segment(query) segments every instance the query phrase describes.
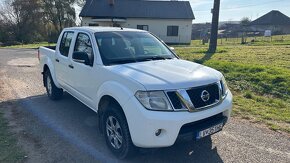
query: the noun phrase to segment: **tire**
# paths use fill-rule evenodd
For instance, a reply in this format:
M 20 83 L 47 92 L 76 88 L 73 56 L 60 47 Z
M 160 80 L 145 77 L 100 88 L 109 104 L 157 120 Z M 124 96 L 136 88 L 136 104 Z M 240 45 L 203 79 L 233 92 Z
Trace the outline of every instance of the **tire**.
M 120 159 L 124 159 L 134 155 L 137 149 L 133 144 L 131 138 L 127 122 L 125 117 L 119 106 L 113 104 L 112 103 L 110 107 L 105 113 L 103 119 L 103 131 L 106 141 L 107 145 L 111 151 L 116 157 Z
M 49 70 L 47 70 L 46 72 L 45 70 L 44 77 L 44 81 L 46 89 L 47 94 L 50 99 L 53 100 L 58 100 L 62 98 L 63 94 L 63 90 L 59 88 L 57 88 L 51 76 L 51 74 Z

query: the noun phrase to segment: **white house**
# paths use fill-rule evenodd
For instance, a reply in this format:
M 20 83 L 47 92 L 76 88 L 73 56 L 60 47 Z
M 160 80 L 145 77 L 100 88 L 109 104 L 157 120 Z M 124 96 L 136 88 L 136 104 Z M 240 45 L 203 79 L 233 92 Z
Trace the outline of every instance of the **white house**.
M 160 38 L 165 42 L 171 44 L 190 44 L 191 39 L 192 25 L 192 21 L 194 18 L 193 12 L 189 2 L 187 1 L 155 1 L 133 0 L 87 0 L 85 5 L 80 13 L 80 17 L 82 17 L 82 26 L 117 26 L 129 28 L 135 28 L 140 29 L 147 30 L 151 32 Z

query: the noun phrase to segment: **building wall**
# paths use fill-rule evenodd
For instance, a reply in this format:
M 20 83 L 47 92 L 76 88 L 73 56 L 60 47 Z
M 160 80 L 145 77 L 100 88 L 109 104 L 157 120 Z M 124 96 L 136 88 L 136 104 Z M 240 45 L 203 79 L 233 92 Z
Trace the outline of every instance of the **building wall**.
M 149 31 L 151 32 L 160 38 L 165 42 L 171 44 L 190 44 L 191 40 L 192 24 L 192 20 L 186 19 L 143 19 L 129 18 L 122 22 L 115 22 L 115 24 L 117 24 L 121 26 L 121 27 L 130 28 L 137 28 L 137 25 L 148 25 Z M 95 19 L 93 19 L 86 17 L 82 19 L 82 24 L 83 26 L 87 26 L 90 24 L 94 23 L 99 25 L 100 26 L 113 26 L 113 24 L 109 19 L 104 21 L 98 21 Z M 178 36 L 167 36 L 167 26 L 178 26 Z

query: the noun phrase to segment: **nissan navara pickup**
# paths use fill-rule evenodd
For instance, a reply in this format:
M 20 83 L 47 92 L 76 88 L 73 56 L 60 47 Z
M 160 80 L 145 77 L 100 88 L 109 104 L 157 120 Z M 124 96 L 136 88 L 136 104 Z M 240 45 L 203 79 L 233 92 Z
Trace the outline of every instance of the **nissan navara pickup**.
M 133 153 L 137 147 L 146 148 L 155 148 L 172 146 L 179 137 L 185 136 L 197 140 L 221 131 L 230 116 L 232 108 L 232 95 L 222 74 L 218 71 L 208 67 L 192 62 L 180 59 L 171 47 L 167 46 L 163 41 L 150 32 L 141 30 L 112 27 L 73 27 L 64 29 L 60 35 L 56 47 L 40 47 L 38 53 L 42 70 L 44 84 L 48 97 L 52 100 L 59 100 L 66 91 L 98 114 L 98 121 L 100 132 L 104 135 L 106 143 L 112 152 L 119 158 L 124 158 Z

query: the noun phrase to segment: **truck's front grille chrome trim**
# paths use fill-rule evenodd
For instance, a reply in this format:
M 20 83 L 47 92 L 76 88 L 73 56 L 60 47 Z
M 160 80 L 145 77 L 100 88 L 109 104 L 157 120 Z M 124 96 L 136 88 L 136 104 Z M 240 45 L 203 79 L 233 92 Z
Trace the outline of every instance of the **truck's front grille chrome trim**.
M 188 94 L 185 89 L 181 89 L 179 90 L 178 90 L 175 92 L 177 96 L 183 105 L 184 106 L 190 111 L 193 111 L 195 108 Z
M 165 93 L 167 96 L 171 104 L 174 109 L 174 111 L 183 111 L 196 112 L 204 110 L 219 104 L 224 98 L 223 96 L 222 98 L 222 87 L 220 82 L 216 82 L 216 83 L 211 84 L 198 87 L 195 87 L 187 89 L 182 89 L 166 91 Z M 214 97 L 210 103 L 208 103 L 200 104 L 200 100 L 198 103 L 197 99 L 196 99 L 192 97 L 196 97 L 191 92 L 196 93 L 195 90 L 199 93 L 200 90 L 204 90 L 211 88 L 215 90 L 207 90 L 212 93 Z M 172 99 L 172 94 L 175 94 L 175 100 Z M 179 101 L 179 105 L 176 105 L 177 98 Z M 182 106 L 177 108 L 173 106 Z M 169 95 L 170 93 L 170 97 Z

